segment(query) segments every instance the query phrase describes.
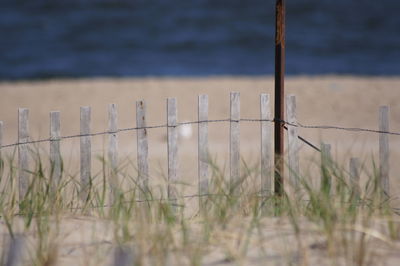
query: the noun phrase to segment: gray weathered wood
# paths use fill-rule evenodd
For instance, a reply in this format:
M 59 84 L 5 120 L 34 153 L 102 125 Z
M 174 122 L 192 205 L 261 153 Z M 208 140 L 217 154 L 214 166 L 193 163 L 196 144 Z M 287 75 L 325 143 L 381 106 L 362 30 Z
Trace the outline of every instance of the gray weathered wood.
M 108 145 L 108 150 L 109 172 L 109 180 L 108 180 L 110 191 L 110 202 L 111 206 L 114 203 L 118 187 L 118 177 L 117 173 L 118 161 L 118 137 L 117 133 L 118 127 L 118 115 L 117 108 L 116 104 L 108 104 L 108 128 L 109 132 Z
M 230 187 L 231 191 L 236 190 L 240 185 L 240 93 L 236 92 L 231 92 L 230 97 L 230 157 Z
M 114 251 L 114 259 L 113 266 L 132 266 L 136 265 L 134 259 L 134 257 L 133 250 L 129 248 L 125 247 L 118 246 Z
M 177 191 L 176 184 L 178 181 L 178 139 L 177 116 L 177 102 L 176 98 L 167 98 L 167 133 L 168 143 L 167 147 L 168 151 L 168 197 L 171 201 L 175 201 L 177 196 Z
M 50 178 L 51 176 L 51 186 L 54 193 L 61 180 L 62 169 L 62 165 L 60 149 L 60 139 L 61 135 L 60 130 L 60 112 L 54 111 L 50 113 L 50 157 L 51 173 Z
M 146 119 L 146 106 L 145 101 L 141 100 L 136 102 L 136 124 L 139 129 L 137 131 L 137 155 L 138 179 L 140 187 L 140 192 L 139 194 L 141 199 L 145 199 L 148 192 L 149 192 L 148 185 L 149 179 L 148 152 L 148 133 L 146 127 L 147 126 Z
M 388 197 L 390 192 L 389 189 L 390 185 L 389 176 L 389 138 L 388 134 L 380 133 L 379 136 L 379 179 L 382 191 Z M 379 109 L 379 130 L 385 132 L 389 131 L 389 106 L 381 106 Z
M 331 146 L 330 144 L 326 144 L 322 143 L 321 146 L 321 190 L 328 194 L 332 192 L 331 191 L 332 183 L 330 170 L 332 167 Z
M 288 156 L 289 178 L 289 182 L 293 187 L 296 192 L 299 188 L 299 155 L 298 128 L 292 125 L 297 125 L 296 114 L 296 99 L 294 95 L 288 95 L 287 98 L 287 103 L 286 108 L 288 124 Z
M 272 123 L 269 121 L 272 120 L 271 114 L 270 103 L 270 96 L 267 94 L 260 94 L 260 102 L 261 126 L 261 188 L 261 192 L 263 196 L 273 196 L 272 179 L 273 175 L 272 162 Z
M 0 170 L 3 170 L 4 162 L 3 163 L 2 153 L 3 137 L 3 121 L 0 121 Z M 1 175 L 1 171 L 0 173 Z
M 28 122 L 29 114 L 29 110 L 25 108 L 19 108 L 18 113 L 18 143 L 20 143 L 18 146 L 18 155 L 19 161 L 18 159 L 19 182 L 19 198 L 20 202 L 23 200 L 27 192 L 30 180 L 29 181 L 30 176 L 29 171 L 29 144 L 21 144 L 29 141 L 29 127 Z
M 14 237 L 10 239 L 7 251 L 7 254 L 6 259 L 4 263 L 4 266 L 15 266 L 22 265 L 22 260 L 24 256 L 24 237 L 21 235 L 16 234 L 18 235 L 14 235 Z
M 351 158 L 350 161 L 349 165 L 350 175 L 350 183 L 352 187 L 355 194 L 355 195 L 359 196 L 360 194 L 360 189 L 359 185 L 360 175 L 359 176 L 360 163 L 358 158 Z
M 208 119 L 208 95 L 198 95 L 198 122 L 199 120 L 198 129 L 198 183 L 199 195 L 208 195 L 209 191 L 209 165 L 208 130 L 208 122 L 206 122 Z M 201 209 L 206 198 L 201 196 L 198 200 Z
M 80 136 L 80 163 L 81 185 L 81 199 L 86 202 L 90 188 L 91 182 L 91 136 Z M 86 135 L 90 134 L 91 130 L 91 107 L 81 107 L 80 112 L 80 135 Z

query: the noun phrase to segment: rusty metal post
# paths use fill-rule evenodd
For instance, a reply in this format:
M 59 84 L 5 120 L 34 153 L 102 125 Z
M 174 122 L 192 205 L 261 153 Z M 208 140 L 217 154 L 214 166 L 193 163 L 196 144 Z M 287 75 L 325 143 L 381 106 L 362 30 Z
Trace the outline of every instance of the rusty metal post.
M 283 192 L 284 181 L 283 183 L 284 163 L 283 157 L 284 155 L 284 122 L 283 124 L 284 116 L 284 83 L 285 61 L 285 0 L 276 0 L 276 20 L 275 43 L 275 128 L 274 132 L 275 152 L 275 179 L 274 183 L 275 187 L 275 195 L 281 196 Z

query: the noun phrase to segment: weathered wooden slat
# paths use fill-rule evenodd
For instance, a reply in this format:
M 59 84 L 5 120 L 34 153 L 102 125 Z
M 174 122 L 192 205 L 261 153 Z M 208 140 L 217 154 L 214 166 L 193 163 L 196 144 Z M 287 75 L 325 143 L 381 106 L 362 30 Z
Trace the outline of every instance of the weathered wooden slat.
M 136 265 L 134 259 L 134 255 L 132 250 L 126 247 L 123 247 L 119 246 L 115 248 L 114 253 L 114 259 L 113 266 L 132 266 Z
M 206 199 L 203 195 L 208 195 L 209 191 L 209 165 L 208 130 L 208 122 L 206 122 L 208 119 L 208 95 L 198 95 L 198 122 L 199 120 L 198 129 L 198 183 L 199 195 L 201 195 L 199 199 L 199 205 L 201 209 Z
M 54 193 L 59 185 L 61 179 L 62 169 L 62 165 L 60 149 L 60 139 L 61 135 L 60 130 L 61 125 L 60 124 L 60 112 L 56 111 L 54 111 L 50 113 L 50 154 L 51 176 L 50 174 L 51 180 L 51 186 Z
M 358 158 L 351 158 L 350 161 L 349 165 L 350 175 L 350 183 L 353 189 L 353 191 L 356 196 L 360 196 L 360 189 L 359 184 L 360 176 L 359 171 L 360 167 L 360 163 Z
M 18 146 L 18 155 L 19 161 L 18 159 L 19 182 L 19 199 L 21 203 L 27 192 L 30 180 L 29 181 L 30 176 L 29 171 L 29 148 L 28 144 L 21 144 L 29 141 L 29 126 L 28 122 L 29 114 L 29 110 L 25 108 L 19 108 L 18 113 L 18 143 L 20 143 Z
M 389 177 L 389 138 L 388 134 L 380 133 L 379 136 L 379 182 L 381 186 L 382 191 L 386 196 L 390 196 L 389 191 L 390 184 Z M 379 109 L 379 131 L 389 132 L 389 106 L 381 106 Z
M 326 144 L 322 143 L 321 146 L 321 190 L 325 193 L 330 194 L 331 192 L 332 183 L 330 170 L 332 167 L 331 146 L 330 144 Z
M 85 202 L 88 198 L 90 189 L 91 181 L 91 136 L 80 136 L 80 163 L 81 185 L 81 199 Z M 80 135 L 86 135 L 90 134 L 91 130 L 91 107 L 81 107 L 80 112 Z
M 237 190 L 240 185 L 240 93 L 236 92 L 231 92 L 230 97 L 230 157 L 230 187 L 231 191 Z
M 271 117 L 270 100 L 270 96 L 267 94 L 260 94 L 260 102 L 261 126 L 261 191 L 262 195 L 267 197 L 273 195 L 272 180 L 273 175 L 272 160 L 272 123 L 269 121 L 273 118 Z
M 173 205 L 176 200 L 177 194 L 177 187 L 176 187 L 178 180 L 178 139 L 177 116 L 177 102 L 176 98 L 167 98 L 167 128 L 168 148 L 167 146 L 168 152 L 168 198 L 172 201 Z
M 296 99 L 294 95 L 287 95 L 287 101 L 286 110 L 288 123 L 287 128 L 288 126 L 288 158 L 289 178 L 289 182 L 296 192 L 299 188 L 299 155 L 298 128 L 292 125 L 297 125 L 296 114 Z
M 118 161 L 118 137 L 117 133 L 118 127 L 118 119 L 117 104 L 108 104 L 108 128 L 109 132 L 108 143 L 108 150 L 109 172 L 109 180 L 108 180 L 110 191 L 110 204 L 112 205 L 115 201 L 116 194 L 118 189 L 118 177 L 117 173 Z
M 0 121 L 0 174 L 3 169 L 4 165 L 3 156 L 2 158 L 2 153 L 3 137 L 3 132 L 4 128 L 3 125 L 3 121 Z
M 6 259 L 4 262 L 4 266 L 15 266 L 22 265 L 22 261 L 24 256 L 24 244 L 25 240 L 23 236 L 18 234 L 11 238 L 8 246 Z
M 136 124 L 139 129 L 137 131 L 137 151 L 138 183 L 140 186 L 140 191 L 139 195 L 142 200 L 146 198 L 149 191 L 148 185 L 149 179 L 148 153 L 148 133 L 146 127 L 147 123 L 146 122 L 146 106 L 145 101 L 141 100 L 136 102 Z

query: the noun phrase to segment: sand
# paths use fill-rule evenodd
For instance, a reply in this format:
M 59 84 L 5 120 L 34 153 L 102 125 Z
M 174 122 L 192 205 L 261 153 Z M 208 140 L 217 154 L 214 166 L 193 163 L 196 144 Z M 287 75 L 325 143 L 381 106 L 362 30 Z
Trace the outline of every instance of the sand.
M 62 136 L 79 134 L 79 106 L 92 106 L 92 132 L 107 131 L 107 107 L 111 102 L 118 105 L 118 122 L 120 128 L 135 127 L 135 101 L 143 99 L 147 105 L 147 125 L 162 125 L 166 123 L 166 97 L 178 97 L 178 121 L 195 121 L 197 117 L 197 95 L 206 93 L 209 97 L 209 119 L 224 119 L 229 117 L 229 92 L 238 91 L 241 95 L 241 118 L 259 118 L 259 97 L 261 93 L 268 93 L 273 96 L 273 78 L 268 76 L 262 77 L 228 77 L 180 78 L 108 78 L 38 81 L 0 82 L 0 120 L 4 122 L 4 131 L 3 144 L 17 142 L 17 108 L 22 107 L 29 108 L 31 139 L 48 138 L 49 124 L 49 112 L 55 110 L 61 111 L 61 124 Z M 288 77 L 286 84 L 287 94 L 296 94 L 298 111 L 297 118 L 304 125 L 329 125 L 378 129 L 378 106 L 387 105 L 390 109 L 390 131 L 400 132 L 400 77 L 308 76 Z M 378 134 L 335 130 L 300 129 L 299 134 L 318 146 L 322 142 L 331 144 L 333 156 L 346 170 L 350 157 L 359 157 L 363 163 L 370 164 L 371 160 L 378 162 Z M 184 189 L 186 194 L 195 193 L 197 188 L 197 126 L 194 124 L 192 137 L 180 139 L 179 161 L 181 177 L 188 184 Z M 166 128 L 149 130 L 149 149 L 151 182 L 157 183 L 166 176 Z M 259 163 L 260 145 L 260 131 L 258 122 L 241 123 L 241 150 L 243 159 L 254 168 Z M 210 152 L 219 165 L 228 173 L 229 123 L 210 124 Z M 400 170 L 400 166 L 397 162 L 400 158 L 400 136 L 390 136 L 390 160 L 391 194 L 396 195 L 399 190 L 398 174 Z M 119 134 L 119 143 L 120 161 L 125 164 L 130 160 L 132 169 L 136 163 L 136 135 L 134 131 Z M 66 162 L 66 170 L 78 176 L 79 139 L 62 142 L 63 157 Z M 300 150 L 302 172 L 316 171 L 315 164 L 320 155 L 303 143 Z M 93 137 L 93 155 L 104 155 L 107 140 L 106 136 Z M 100 171 L 98 160 L 94 160 L 93 166 L 94 172 Z M 48 144 L 40 144 L 44 154 L 48 149 Z M 13 148 L 7 148 L 3 153 L 11 152 Z M 372 170 L 368 166 L 365 175 Z
M 229 117 L 229 93 L 233 91 L 241 92 L 241 118 L 259 118 L 259 94 L 268 93 L 273 96 L 273 77 L 266 77 L 215 77 L 193 78 L 153 78 L 91 79 L 7 82 L 0 83 L 0 120 L 4 122 L 4 145 L 17 141 L 17 108 L 22 107 L 29 108 L 31 139 L 48 138 L 49 126 L 49 112 L 55 110 L 61 111 L 61 126 L 62 136 L 79 134 L 79 106 L 92 106 L 92 132 L 107 131 L 107 105 L 115 102 L 118 106 L 120 128 L 135 127 L 135 101 L 142 99 L 147 103 L 147 125 L 162 125 L 166 123 L 166 97 L 178 97 L 178 121 L 195 121 L 197 117 L 197 95 L 202 94 L 209 94 L 209 119 L 223 119 Z M 297 96 L 298 121 L 306 125 L 330 125 L 378 129 L 378 108 L 382 105 L 388 105 L 390 109 L 390 130 L 400 132 L 400 77 L 319 76 L 313 77 L 288 77 L 286 84 L 287 94 L 293 94 Z M 300 129 L 299 134 L 318 146 L 321 141 L 332 144 L 333 156 L 347 166 L 349 157 L 358 157 L 370 161 L 372 154 L 377 160 L 378 135 L 371 133 L 354 133 L 336 130 Z M 251 162 L 256 163 L 259 157 L 259 123 L 246 122 L 241 125 L 241 146 L 242 156 Z M 222 161 L 228 158 L 229 144 L 229 127 L 227 123 L 210 124 L 210 152 Z M 165 142 L 166 128 L 149 130 L 150 144 L 150 159 L 159 163 L 150 167 L 165 171 L 166 146 Z M 195 124 L 192 128 L 194 134 L 190 139 L 182 139 L 180 146 L 180 164 L 183 168 L 196 169 L 197 143 L 197 128 Z M 120 133 L 120 157 L 136 156 L 136 136 L 134 132 Z M 395 174 L 400 170 L 396 161 L 399 154 L 400 137 L 390 135 L 391 159 L 391 173 Z M 71 143 L 64 141 L 62 148 L 67 158 L 78 156 L 79 143 L 77 140 Z M 107 138 L 102 136 L 93 138 L 94 144 L 93 151 L 94 155 L 102 154 Z M 312 149 L 303 145 L 300 154 L 305 158 L 313 155 Z M 48 149 L 46 143 L 43 148 Z

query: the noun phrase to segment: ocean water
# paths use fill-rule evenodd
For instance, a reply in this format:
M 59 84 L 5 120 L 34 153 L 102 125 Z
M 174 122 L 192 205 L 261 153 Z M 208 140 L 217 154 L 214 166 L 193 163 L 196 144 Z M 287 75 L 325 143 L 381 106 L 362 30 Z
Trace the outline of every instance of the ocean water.
M 68 77 L 117 76 L 197 76 L 220 75 L 259 75 L 272 74 L 274 70 L 274 24 L 275 0 L 54 0 L 0 0 L 0 79 L 5 80 Z M 310 74 L 400 75 L 400 0 L 286 0 L 287 4 L 287 50 L 286 73 L 291 74 Z

